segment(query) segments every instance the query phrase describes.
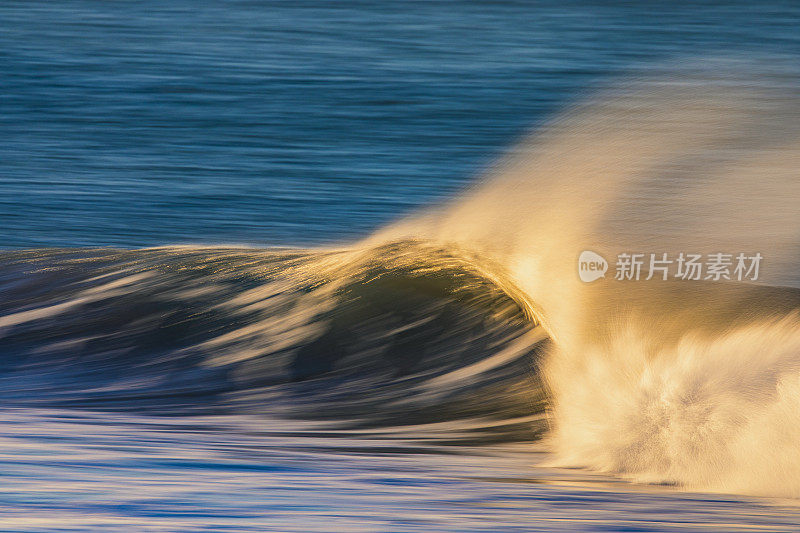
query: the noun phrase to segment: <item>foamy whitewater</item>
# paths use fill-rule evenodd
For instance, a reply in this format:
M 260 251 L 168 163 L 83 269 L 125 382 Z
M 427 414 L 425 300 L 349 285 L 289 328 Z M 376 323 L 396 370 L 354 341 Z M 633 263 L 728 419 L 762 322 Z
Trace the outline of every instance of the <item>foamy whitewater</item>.
M 444 445 L 452 451 L 483 445 L 530 445 L 531 463 L 600 471 L 637 482 L 675 485 L 677 489 L 800 498 L 800 277 L 795 263 L 800 257 L 800 104 L 795 81 L 760 70 L 748 76 L 726 74 L 757 69 L 724 61 L 711 68 L 683 67 L 601 91 L 520 143 L 458 199 L 400 221 L 351 246 L 323 250 L 178 247 L 132 250 L 91 249 L 32 250 L 2 253 L 0 327 L 4 356 L 0 387 L 5 405 L 32 412 L 34 426 L 48 408 L 93 413 L 121 412 L 179 420 L 254 420 L 284 420 L 295 450 L 304 437 L 391 439 L 403 451 Z M 616 281 L 612 265 L 604 278 L 588 284 L 578 278 L 578 256 L 588 249 L 612 262 L 621 253 L 760 253 L 764 259 L 755 282 L 645 279 Z

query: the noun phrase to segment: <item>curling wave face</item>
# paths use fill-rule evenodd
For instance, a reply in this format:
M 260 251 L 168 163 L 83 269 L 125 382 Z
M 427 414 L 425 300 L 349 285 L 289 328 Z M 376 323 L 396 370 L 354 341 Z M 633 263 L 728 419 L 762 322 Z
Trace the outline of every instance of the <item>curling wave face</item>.
M 331 420 L 359 425 L 412 425 L 450 422 L 453 428 L 478 428 L 469 440 L 521 439 L 541 430 L 542 393 L 533 363 L 546 335 L 526 314 L 524 308 L 474 261 L 412 242 L 387 246 L 334 251 L 169 248 L 132 251 L 70 250 L 3 253 L 0 329 L 4 350 L 0 392 L 7 403 L 81 406 L 108 409 L 144 409 L 169 413 L 215 409 Z

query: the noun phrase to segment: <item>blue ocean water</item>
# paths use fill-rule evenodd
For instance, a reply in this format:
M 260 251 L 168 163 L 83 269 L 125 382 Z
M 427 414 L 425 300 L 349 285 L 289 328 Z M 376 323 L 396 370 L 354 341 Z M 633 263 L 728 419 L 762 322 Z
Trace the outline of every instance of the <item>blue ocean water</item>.
M 131 247 L 181 243 L 233 243 L 295 245 L 352 239 L 417 208 L 452 196 L 522 134 L 607 80 L 645 70 L 655 63 L 733 51 L 792 54 L 800 53 L 800 34 L 795 30 L 800 11 L 796 2 L 550 2 L 502 1 L 362 2 L 174 1 L 109 2 L 72 0 L 8 1 L 0 7 L 0 248 L 109 245 Z

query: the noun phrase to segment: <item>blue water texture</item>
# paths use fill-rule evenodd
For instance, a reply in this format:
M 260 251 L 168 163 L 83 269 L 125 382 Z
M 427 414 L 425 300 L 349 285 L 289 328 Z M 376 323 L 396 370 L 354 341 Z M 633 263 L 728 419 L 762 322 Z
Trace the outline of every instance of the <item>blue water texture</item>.
M 454 195 L 519 137 L 603 82 L 648 69 L 649 65 L 718 53 L 798 54 L 800 7 L 796 2 L 675 2 L 497 1 L 364 2 L 170 1 L 107 2 L 82 0 L 7 1 L 0 3 L 0 248 L 55 246 L 104 246 L 135 247 L 181 243 L 303 245 L 350 240 L 404 214 Z

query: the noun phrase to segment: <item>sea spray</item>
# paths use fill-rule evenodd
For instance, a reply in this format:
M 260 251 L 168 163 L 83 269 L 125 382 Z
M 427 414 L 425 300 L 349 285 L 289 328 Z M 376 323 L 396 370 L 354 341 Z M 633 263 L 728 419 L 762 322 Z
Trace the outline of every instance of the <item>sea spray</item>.
M 797 320 L 800 247 L 800 170 L 800 97 L 788 81 L 739 61 L 721 61 L 699 69 L 692 65 L 622 84 L 571 110 L 516 147 L 456 203 L 403 221 L 378 234 L 375 239 L 418 238 L 472 250 L 500 265 L 555 341 L 540 367 L 550 392 L 551 443 L 555 464 L 587 467 L 624 474 L 636 480 L 674 483 L 691 488 L 800 496 L 798 448 L 800 432 L 800 328 Z M 719 252 L 759 254 L 764 263 L 755 284 L 726 279 L 648 279 L 647 264 L 638 280 L 616 280 L 612 265 L 604 278 L 587 284 L 577 276 L 578 259 L 588 249 L 614 263 L 614 258 L 636 250 L 673 258 L 684 252 L 706 257 Z

